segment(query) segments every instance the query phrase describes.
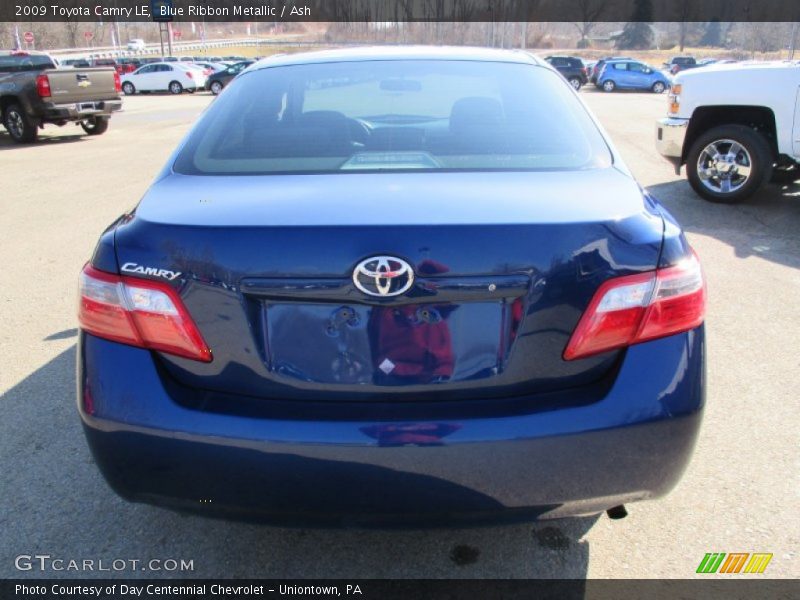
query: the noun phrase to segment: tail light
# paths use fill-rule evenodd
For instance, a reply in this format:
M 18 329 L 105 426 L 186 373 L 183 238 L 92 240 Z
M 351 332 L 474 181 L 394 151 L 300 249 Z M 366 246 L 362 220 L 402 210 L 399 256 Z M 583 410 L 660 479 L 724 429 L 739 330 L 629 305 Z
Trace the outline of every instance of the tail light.
M 595 294 L 572 335 L 563 354 L 564 360 L 572 360 L 690 330 L 703 323 L 705 311 L 706 291 L 701 267 L 696 254 L 692 253 L 690 257 L 675 266 L 645 273 L 611 279 L 602 284 Z
M 119 72 L 115 71 L 113 77 L 114 75 L 114 82 L 115 90 L 117 93 L 121 92 L 121 80 Z
M 100 271 L 87 264 L 81 273 L 80 290 L 79 323 L 83 330 L 98 337 L 134 346 L 168 353 L 203 362 L 210 362 L 212 358 L 211 352 L 176 292 L 173 288 L 164 283 L 112 274 Z
M 193 79 L 193 74 L 189 71 L 184 72 L 189 79 Z
M 36 87 L 38 95 L 43 98 L 51 96 L 51 89 L 49 80 L 47 75 L 43 74 L 39 74 L 36 79 Z

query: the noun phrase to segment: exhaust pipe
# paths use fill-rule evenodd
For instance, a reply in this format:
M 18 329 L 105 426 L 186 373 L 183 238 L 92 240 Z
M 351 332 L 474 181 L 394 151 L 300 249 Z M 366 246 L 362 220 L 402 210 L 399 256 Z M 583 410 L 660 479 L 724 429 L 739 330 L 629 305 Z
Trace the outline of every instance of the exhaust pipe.
M 609 509 L 606 511 L 609 518 L 613 520 L 617 520 L 625 518 L 628 514 L 626 509 L 624 505 L 619 505 Z

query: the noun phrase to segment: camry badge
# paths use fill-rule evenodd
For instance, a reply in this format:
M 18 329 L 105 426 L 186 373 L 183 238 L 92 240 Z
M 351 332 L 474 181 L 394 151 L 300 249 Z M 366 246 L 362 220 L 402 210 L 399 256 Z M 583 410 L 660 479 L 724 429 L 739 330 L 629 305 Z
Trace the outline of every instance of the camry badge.
M 142 266 L 132 262 L 127 262 L 121 266 L 121 272 L 160 277 L 172 281 L 181 275 L 181 272 L 177 272 L 165 269 Z
M 402 294 L 410 289 L 414 280 L 414 273 L 410 264 L 403 260 L 392 256 L 373 256 L 362 261 L 356 266 L 353 272 L 353 282 L 358 289 L 368 295 L 382 297 L 390 297 Z

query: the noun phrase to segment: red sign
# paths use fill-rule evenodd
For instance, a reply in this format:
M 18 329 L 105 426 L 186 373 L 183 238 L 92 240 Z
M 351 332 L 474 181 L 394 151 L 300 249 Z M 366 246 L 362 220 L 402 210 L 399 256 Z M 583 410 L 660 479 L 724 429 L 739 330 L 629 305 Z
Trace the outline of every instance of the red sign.
M 173 37 L 176 38 L 181 38 L 181 37 L 182 34 L 180 30 L 173 30 Z
M 85 40 L 89 40 L 93 38 L 93 33 L 89 31 L 84 32 L 84 34 Z
M 23 38 L 26 43 L 33 43 L 34 41 L 34 34 L 31 32 L 26 32 L 23 34 Z

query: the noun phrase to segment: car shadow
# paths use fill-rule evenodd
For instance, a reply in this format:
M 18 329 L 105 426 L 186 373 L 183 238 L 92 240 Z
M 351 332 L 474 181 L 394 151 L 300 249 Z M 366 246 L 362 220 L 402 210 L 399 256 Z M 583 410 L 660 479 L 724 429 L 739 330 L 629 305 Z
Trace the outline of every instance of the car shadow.
M 83 141 L 90 137 L 82 133 L 78 134 L 54 135 L 40 134 L 36 142 L 32 143 L 20 144 L 14 142 L 10 135 L 4 130 L 0 128 L 0 151 L 7 150 L 13 150 L 17 151 L 51 145 L 55 145 L 68 144 Z
M 590 549 L 585 536 L 598 517 L 578 518 L 476 528 L 384 530 L 287 528 L 205 518 L 120 500 L 105 484 L 85 443 L 75 405 L 75 348 L 74 344 L 0 396 L 5 411 L 3 433 L 0 437 L 0 460 L 4 466 L 0 474 L 0 528 L 7 533 L 0 538 L 0 555 L 8 557 L 39 552 L 64 558 L 103 557 L 107 562 L 123 557 L 192 560 L 193 570 L 153 573 L 134 569 L 114 574 L 126 577 L 185 577 L 208 578 L 237 577 L 302 578 L 548 578 L 586 579 Z M 103 572 L 26 572 L 24 577 L 103 577 Z M 1 563 L 0 576 L 8 578 L 21 576 L 10 559 Z M 48 337 L 57 339 L 63 332 Z
M 648 186 L 648 191 L 668 209 L 686 231 L 716 238 L 732 247 L 737 257 L 744 258 L 755 256 L 795 268 L 800 268 L 800 184 L 781 185 L 769 184 L 745 202 L 732 205 L 710 203 L 700 198 L 691 188 L 686 179 Z

